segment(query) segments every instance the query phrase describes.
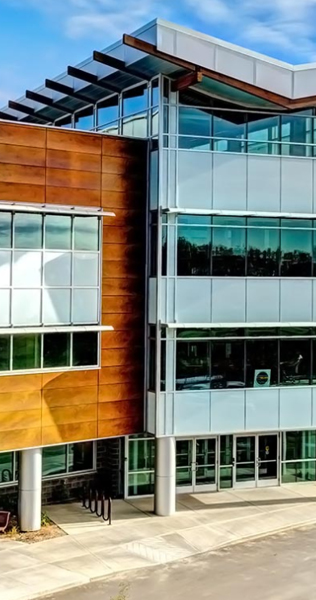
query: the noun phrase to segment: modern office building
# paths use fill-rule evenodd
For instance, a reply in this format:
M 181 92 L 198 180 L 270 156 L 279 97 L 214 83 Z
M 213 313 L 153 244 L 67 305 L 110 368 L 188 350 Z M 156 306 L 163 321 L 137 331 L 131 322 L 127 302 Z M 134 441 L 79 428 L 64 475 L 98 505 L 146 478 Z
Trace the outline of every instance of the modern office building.
M 15 101 L 1 110 L 0 137 L 0 491 L 19 488 L 22 519 L 29 528 L 39 515 L 41 483 L 45 500 L 61 500 L 97 472 L 112 471 L 113 493 L 126 497 L 154 493 L 159 516 L 174 513 L 176 493 L 276 485 L 316 480 L 316 104 L 316 65 L 294 66 L 158 19 L 75 67 Z M 37 498 L 37 510 L 29 511 L 28 497 Z

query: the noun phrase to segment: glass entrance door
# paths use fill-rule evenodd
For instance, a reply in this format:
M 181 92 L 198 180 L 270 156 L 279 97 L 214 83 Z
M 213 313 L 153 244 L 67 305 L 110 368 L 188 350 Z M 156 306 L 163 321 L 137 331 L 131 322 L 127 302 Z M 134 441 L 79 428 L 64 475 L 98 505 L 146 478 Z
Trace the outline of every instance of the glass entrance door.
M 256 436 L 236 436 L 234 442 L 234 487 L 246 487 L 248 488 L 256 486 Z
M 279 481 L 278 434 L 259 434 L 257 435 L 249 435 L 235 436 L 234 443 L 234 487 L 239 488 L 246 488 L 272 486 L 278 485 Z
M 278 438 L 278 434 L 263 434 L 258 436 L 257 480 L 258 487 L 269 486 L 273 486 L 278 485 L 279 479 L 279 461 Z
M 178 494 L 182 492 L 187 493 L 209 491 L 216 491 L 217 485 L 217 442 L 216 438 L 192 438 L 194 439 L 177 440 L 176 445 L 176 486 Z

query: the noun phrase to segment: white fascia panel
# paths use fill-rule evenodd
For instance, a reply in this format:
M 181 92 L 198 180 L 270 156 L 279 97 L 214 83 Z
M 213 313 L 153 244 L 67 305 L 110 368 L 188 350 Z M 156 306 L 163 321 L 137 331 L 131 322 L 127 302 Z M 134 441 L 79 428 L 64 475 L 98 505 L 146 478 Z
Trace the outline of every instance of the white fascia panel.
M 161 326 L 170 329 L 196 329 L 227 328 L 231 328 L 235 329 L 242 328 L 270 328 L 280 327 L 285 328 L 315 327 L 315 322 L 282 322 L 245 322 L 221 323 L 215 322 L 199 323 L 193 322 L 195 323 L 171 323 L 173 322 L 165 323 L 161 323 Z
M 76 325 L 72 326 L 58 326 L 18 327 L 0 327 L 0 335 L 20 334 L 51 333 L 60 333 L 83 332 L 93 332 L 112 331 L 114 330 L 113 326 L 99 325 Z

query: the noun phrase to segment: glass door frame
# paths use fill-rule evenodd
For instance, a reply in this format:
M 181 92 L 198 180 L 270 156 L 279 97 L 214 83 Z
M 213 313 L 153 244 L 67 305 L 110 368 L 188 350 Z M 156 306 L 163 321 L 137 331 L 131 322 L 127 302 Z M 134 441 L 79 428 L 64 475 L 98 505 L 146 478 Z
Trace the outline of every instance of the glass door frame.
M 193 437 L 189 436 L 176 438 L 176 441 L 187 441 L 191 443 L 191 452 L 192 460 L 191 465 L 187 465 L 191 470 L 191 485 L 176 486 L 176 494 L 188 493 L 213 492 L 218 490 L 218 482 L 219 460 L 219 437 L 215 435 L 202 435 Z M 197 440 L 209 440 L 211 439 L 215 441 L 215 484 L 198 485 L 196 481 L 197 463 L 196 459 L 197 443 L 196 445 Z
M 275 487 L 280 485 L 280 432 L 261 432 L 259 433 L 250 433 L 234 434 L 233 439 L 233 489 L 249 489 L 267 487 Z M 254 479 L 250 481 L 238 482 L 236 481 L 237 465 L 237 439 L 251 437 L 255 439 L 254 471 Z M 259 479 L 259 468 L 262 462 L 259 457 L 259 438 L 266 435 L 276 436 L 277 444 L 276 460 L 270 462 L 276 462 L 277 472 L 277 477 L 270 479 Z

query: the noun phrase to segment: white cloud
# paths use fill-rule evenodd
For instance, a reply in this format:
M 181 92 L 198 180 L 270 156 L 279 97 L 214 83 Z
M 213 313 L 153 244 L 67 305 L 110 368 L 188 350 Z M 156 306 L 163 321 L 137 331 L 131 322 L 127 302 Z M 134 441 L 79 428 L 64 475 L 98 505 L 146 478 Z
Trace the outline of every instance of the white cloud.
M 316 33 L 314 25 L 316 16 L 316 0 L 266 0 L 262 2 L 258 0 L 204 0 L 200 5 L 200 0 L 184 0 L 185 5 L 190 9 L 199 7 L 197 14 L 202 22 L 208 22 L 212 34 L 212 27 L 220 23 L 223 28 L 223 37 L 237 43 L 246 45 L 250 43 L 253 48 L 258 50 L 291 52 L 291 55 L 296 55 L 298 60 L 309 59 L 316 53 Z
M 31 8 L 46 13 L 59 27 L 63 27 L 66 35 L 73 39 L 90 38 L 106 45 L 120 38 L 123 32 L 130 32 L 156 17 L 166 18 L 194 28 L 199 26 L 206 32 L 245 46 L 249 45 L 254 49 L 272 54 L 279 54 L 294 56 L 298 62 L 308 60 L 316 54 L 316 33 L 314 24 L 316 17 L 316 0 L 182 0 L 178 1 L 174 0 L 0 0 L 0 3 Z

